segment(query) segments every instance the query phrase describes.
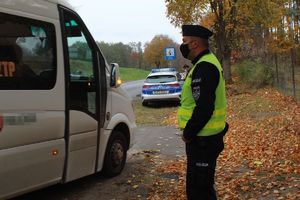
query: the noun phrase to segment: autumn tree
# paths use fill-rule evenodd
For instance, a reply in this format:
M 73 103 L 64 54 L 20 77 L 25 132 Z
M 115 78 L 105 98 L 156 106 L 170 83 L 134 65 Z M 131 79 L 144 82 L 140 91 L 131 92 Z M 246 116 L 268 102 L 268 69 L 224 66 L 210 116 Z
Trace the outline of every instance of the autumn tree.
M 255 0 L 251 1 L 243 0 L 237 0 L 236 7 L 238 11 L 236 15 L 236 29 L 235 40 L 236 40 L 234 48 L 239 54 L 239 58 L 255 58 L 259 57 L 263 58 L 267 52 L 271 36 L 272 28 L 277 25 L 283 15 L 282 5 L 283 5 L 282 0 Z
M 125 67 L 133 67 L 132 64 L 136 63 L 136 62 L 130 59 L 132 58 L 131 56 L 134 51 L 132 46 L 131 45 L 120 43 L 122 42 L 116 43 L 106 43 L 102 41 L 101 42 L 97 42 L 98 45 L 103 52 L 106 58 L 109 63 L 115 62 L 119 64 L 120 66 Z
M 175 46 L 176 45 L 174 41 L 172 39 L 165 35 L 156 35 L 151 41 L 145 44 L 144 55 L 144 62 L 151 67 L 151 66 L 160 67 L 164 67 L 168 66 L 169 63 L 164 59 L 164 49 L 167 47 Z
M 131 46 L 132 51 L 130 56 L 131 66 L 138 67 L 138 68 L 142 68 L 143 60 L 143 54 L 142 43 L 140 42 L 133 42 L 129 43 L 130 48 Z
M 274 46 L 278 47 L 284 50 L 290 50 L 288 49 L 299 47 L 299 35 L 300 31 L 299 29 L 300 17 L 299 19 L 300 11 L 300 1 L 298 0 L 290 0 L 286 1 L 283 1 L 282 4 L 283 14 L 281 17 L 280 23 L 276 26 L 273 27 L 272 32 L 275 37 L 272 38 L 276 39 L 279 39 L 280 44 L 279 46 L 275 44 Z M 278 40 L 276 41 L 278 45 Z
M 196 0 L 198 1 L 190 0 L 165 0 L 167 8 L 167 15 L 171 21 L 175 26 L 180 26 L 183 24 L 191 23 L 192 24 L 202 24 L 203 20 L 208 15 L 211 13 L 213 18 L 213 22 L 209 28 L 214 29 L 214 40 L 216 44 L 217 55 L 221 62 L 224 70 L 224 76 L 227 81 L 231 81 L 231 76 L 230 59 L 232 48 L 232 42 L 235 42 L 234 38 L 236 23 L 237 8 L 236 7 L 237 0 Z
M 171 21 L 175 26 L 180 26 L 185 23 L 200 24 L 212 29 L 215 32 L 213 40 L 215 44 L 217 56 L 221 60 L 226 80 L 231 80 L 230 58 L 233 50 L 236 52 L 242 52 L 242 56 L 255 56 L 264 58 L 266 51 L 278 49 L 279 50 L 292 48 L 295 44 L 299 43 L 299 0 L 211 0 L 165 0 L 167 8 L 167 15 Z

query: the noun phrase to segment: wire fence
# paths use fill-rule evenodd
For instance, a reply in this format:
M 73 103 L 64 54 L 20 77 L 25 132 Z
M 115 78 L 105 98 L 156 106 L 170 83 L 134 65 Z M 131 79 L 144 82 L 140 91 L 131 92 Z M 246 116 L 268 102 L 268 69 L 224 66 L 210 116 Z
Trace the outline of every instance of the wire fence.
M 273 68 L 274 72 L 274 86 L 280 90 L 284 94 L 289 96 L 293 96 L 299 103 L 300 101 L 300 48 L 296 49 L 292 49 L 288 52 L 279 54 L 274 54 L 269 56 L 268 62 L 267 64 Z

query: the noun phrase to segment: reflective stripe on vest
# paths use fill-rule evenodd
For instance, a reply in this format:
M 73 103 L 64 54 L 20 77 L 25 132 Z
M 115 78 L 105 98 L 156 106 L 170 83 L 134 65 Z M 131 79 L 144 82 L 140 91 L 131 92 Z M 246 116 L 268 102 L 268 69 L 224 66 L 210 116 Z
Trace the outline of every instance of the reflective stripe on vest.
M 211 63 L 217 67 L 220 76 L 218 85 L 215 92 L 216 96 L 215 103 L 215 109 L 212 116 L 208 122 L 203 128 L 197 135 L 200 136 L 207 136 L 216 134 L 220 132 L 225 128 L 226 108 L 225 84 L 224 80 L 221 66 L 214 54 L 210 53 L 201 57 L 200 59 L 189 72 L 185 81 L 183 85 L 181 97 L 181 105 L 178 111 L 178 121 L 180 129 L 184 129 L 187 123 L 191 117 L 194 109 L 196 105 L 195 101 L 192 95 L 191 80 L 192 82 L 192 74 L 194 70 L 196 65 L 200 63 L 205 61 Z

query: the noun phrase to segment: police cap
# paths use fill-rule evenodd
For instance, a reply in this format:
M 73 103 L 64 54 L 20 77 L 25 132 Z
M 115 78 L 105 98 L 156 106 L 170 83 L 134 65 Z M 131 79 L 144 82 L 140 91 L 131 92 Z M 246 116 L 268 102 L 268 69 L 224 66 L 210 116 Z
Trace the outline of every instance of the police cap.
M 182 25 L 182 35 L 185 36 L 193 36 L 202 38 L 207 39 L 213 35 L 213 33 L 208 29 L 202 26 L 198 25 Z

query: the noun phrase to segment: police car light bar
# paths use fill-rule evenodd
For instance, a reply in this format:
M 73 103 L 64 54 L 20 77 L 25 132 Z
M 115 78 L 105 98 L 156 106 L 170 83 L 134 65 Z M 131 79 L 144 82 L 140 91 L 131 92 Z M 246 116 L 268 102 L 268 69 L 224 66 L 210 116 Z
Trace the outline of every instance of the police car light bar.
M 176 72 L 176 68 L 156 68 L 151 70 L 152 73 L 159 72 Z

